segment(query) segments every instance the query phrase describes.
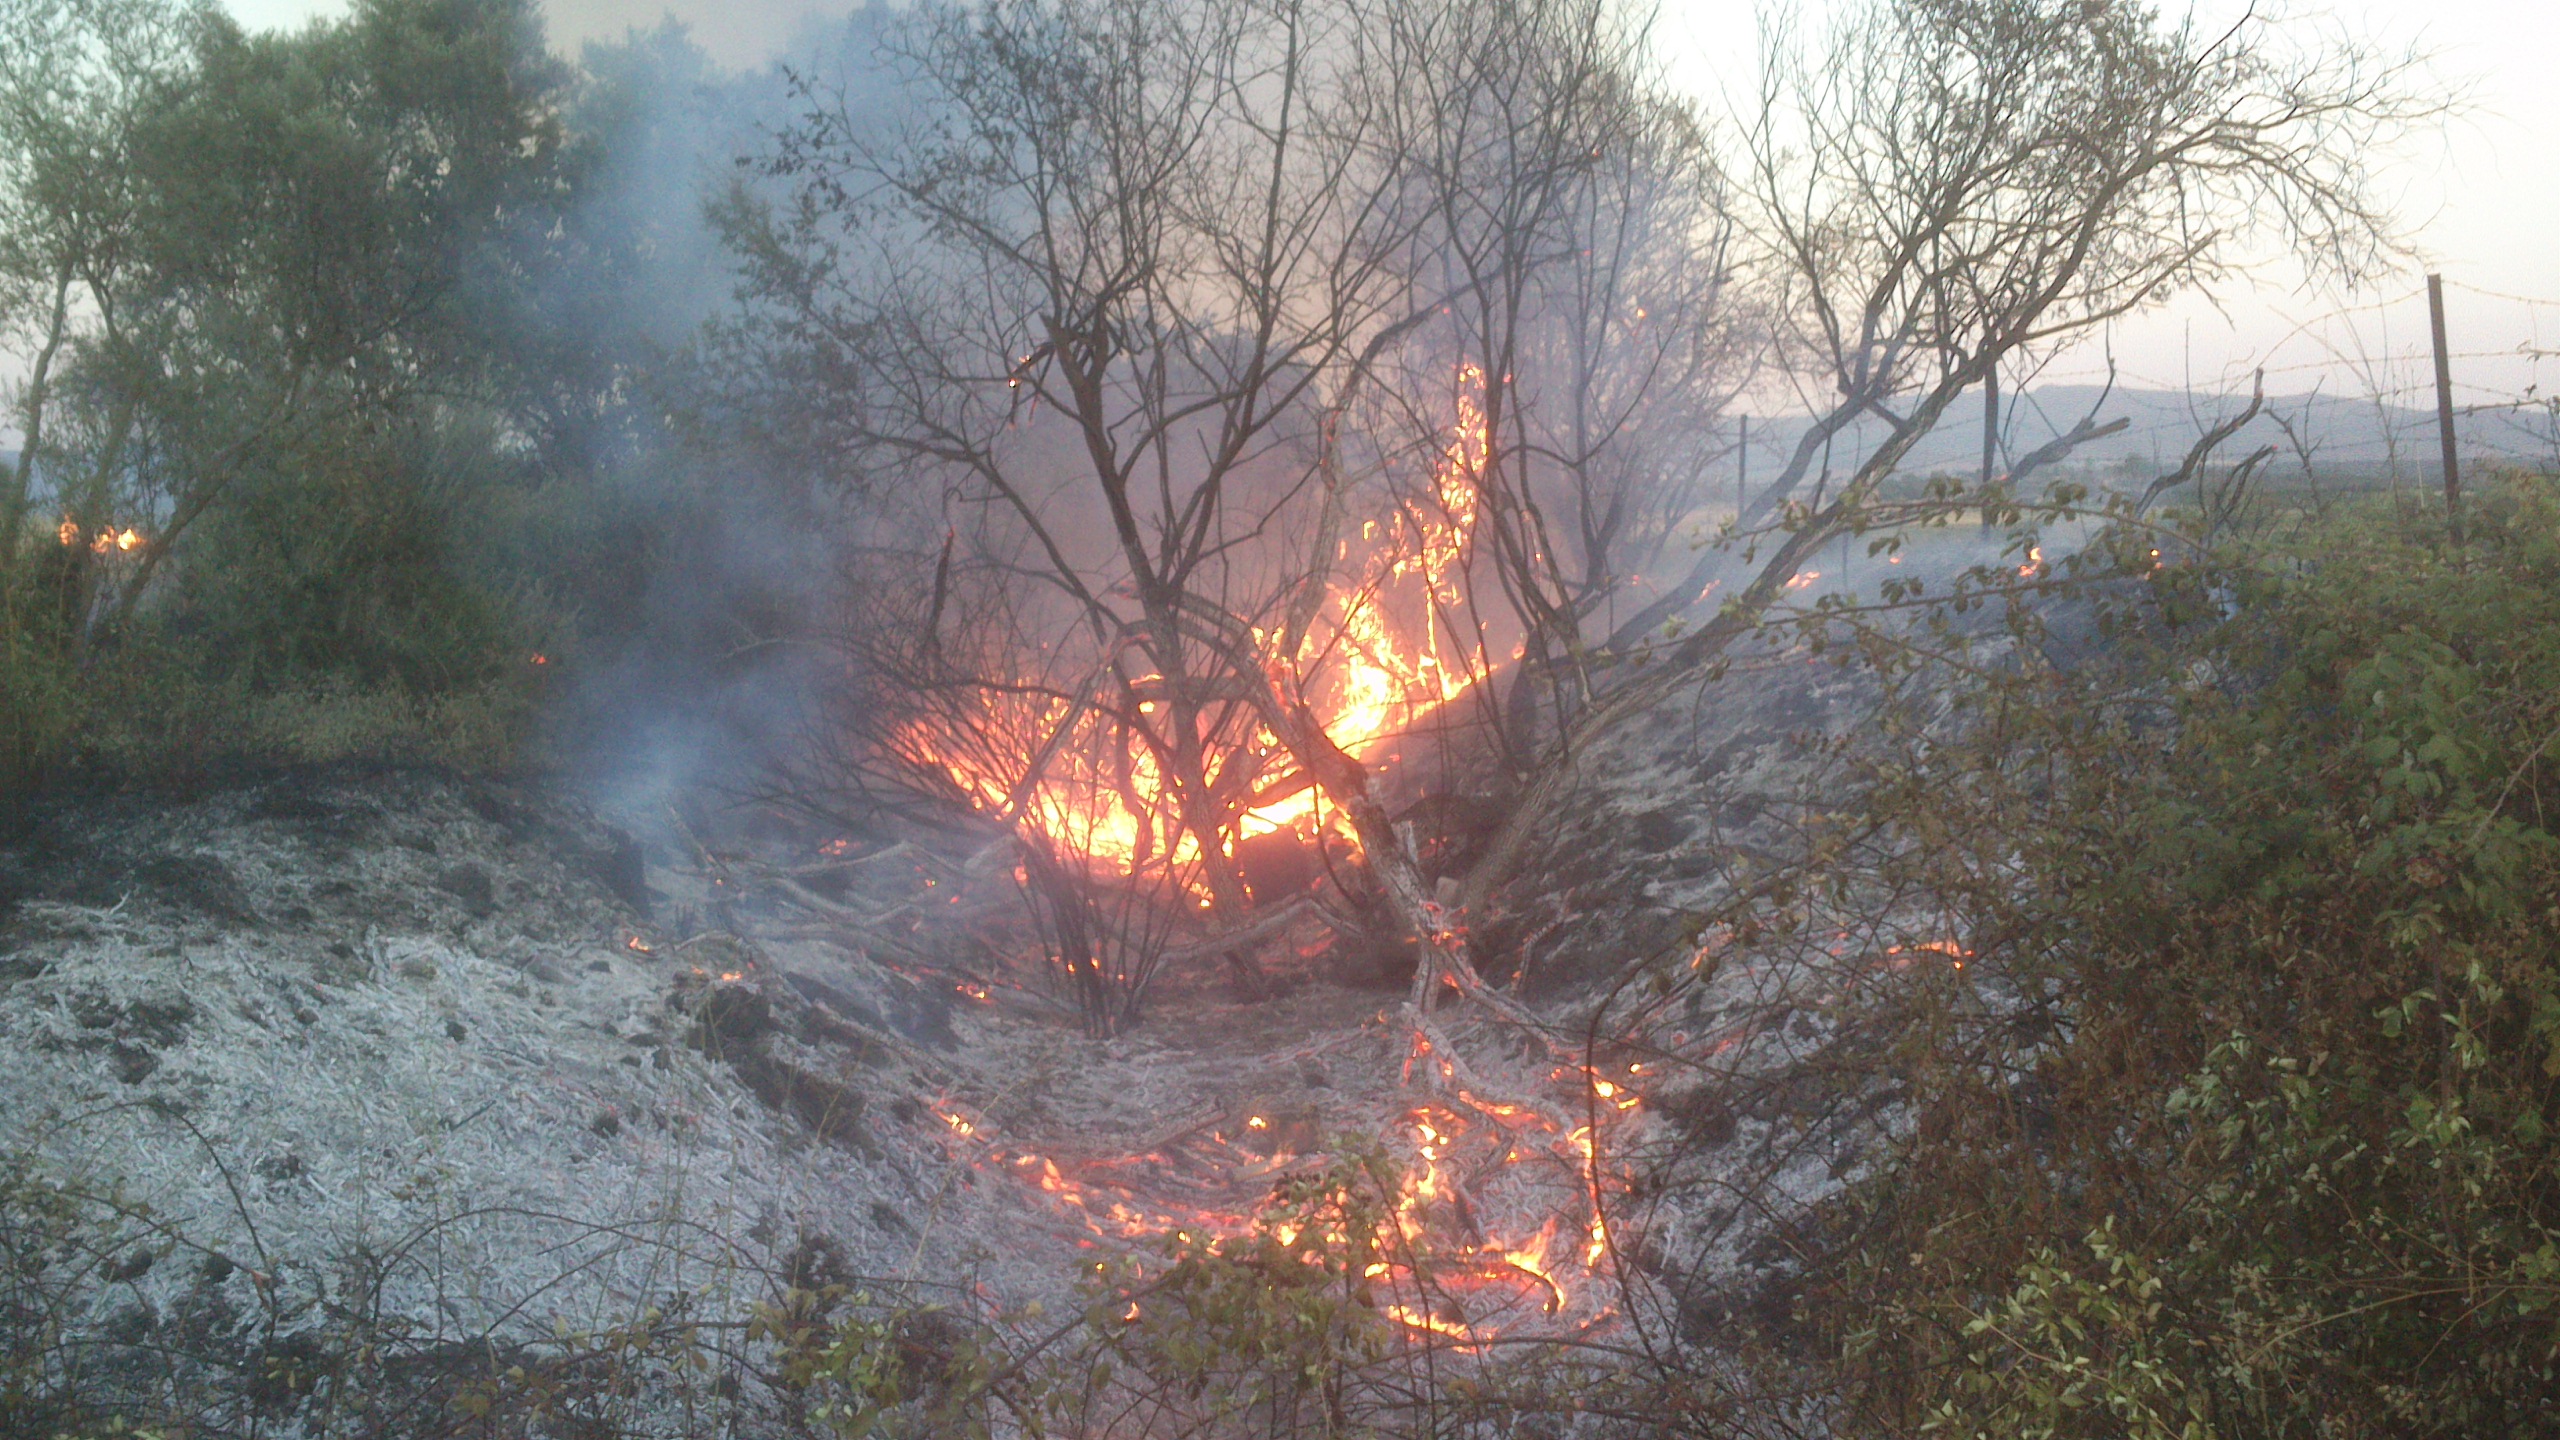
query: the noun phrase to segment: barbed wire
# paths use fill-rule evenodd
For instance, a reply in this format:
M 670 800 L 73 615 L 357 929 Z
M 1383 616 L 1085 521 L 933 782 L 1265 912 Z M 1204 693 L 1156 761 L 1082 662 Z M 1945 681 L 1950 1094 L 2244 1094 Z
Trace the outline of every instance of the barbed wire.
M 2444 282 L 2447 289 L 2456 289 L 2472 294 L 2539 307 L 2560 308 L 2560 299 L 2540 298 L 2494 290 L 2447 278 Z
M 2262 363 L 2236 363 L 2224 369 L 2217 389 L 2238 391 L 2254 377 L 2333 376 L 2346 383 L 2336 393 L 2339 401 L 2410 402 L 2411 423 L 2431 422 L 2435 390 L 2432 348 L 2423 338 L 2414 353 L 2390 334 L 2389 316 L 2424 299 L 2425 287 L 2419 286 L 2376 299 L 2336 305 L 2303 317 L 2284 316 L 2290 327 L 2260 352 L 2270 360 L 2297 342 L 2309 342 L 2328 352 L 2323 358 Z M 2541 341 L 2539 315 L 2526 316 L 2526 335 L 2510 344 L 2485 347 L 2475 338 L 2468 347 L 2449 352 L 2458 415 L 2487 415 L 2545 409 L 2552 404 L 2537 375 L 2540 361 L 2560 359 L 2560 348 Z M 2540 297 L 2445 278 L 2445 288 L 2528 308 L 2560 310 L 2560 298 Z M 2521 363 L 2525 368 L 2523 384 L 2463 375 L 2458 367 L 2485 362 Z M 2149 390 L 2197 394 L 2193 380 L 2172 381 L 2118 370 L 2119 377 Z M 2385 320 L 2379 343 L 2369 343 L 2363 324 L 2371 316 Z M 2458 317 L 2452 325 L 2458 336 L 2466 324 L 2477 330 L 2478 317 Z

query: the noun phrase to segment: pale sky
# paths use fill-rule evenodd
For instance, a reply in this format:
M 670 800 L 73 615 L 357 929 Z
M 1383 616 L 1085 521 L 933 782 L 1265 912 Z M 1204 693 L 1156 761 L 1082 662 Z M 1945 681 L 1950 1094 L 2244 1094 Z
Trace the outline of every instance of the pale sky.
M 2403 213 L 2421 260 L 2360 297 L 2287 294 L 2277 280 L 2261 293 L 2225 295 L 2222 309 L 2191 299 L 2121 326 L 2111 340 L 2124 383 L 2158 387 L 2243 385 L 2252 366 L 2268 366 L 2270 391 L 2421 387 L 2426 326 L 2421 277 L 2430 265 L 2447 276 L 2449 326 L 2458 387 L 2470 402 L 2516 396 L 2545 379 L 2534 350 L 2560 347 L 2560 75 L 2560 0 L 2296 0 L 2288 9 L 2372 38 L 2383 48 L 2432 51 L 2438 80 L 2465 88 L 2472 112 L 2391 164 L 2387 196 Z M 773 59 L 807 20 L 849 13 L 848 0 L 544 0 L 554 42 L 564 49 L 674 15 L 717 60 L 736 68 Z M 1750 62 L 1761 0 L 1661 0 L 1659 31 L 1675 80 L 1708 91 Z M 229 0 L 234 14 L 253 28 L 345 12 L 346 0 Z M 2095 350 L 2055 365 L 2045 379 L 2089 379 L 2104 372 Z M 2203 13 L 2231 8 L 2237 0 L 2197 0 Z M 2548 377 L 2560 387 L 2560 357 Z

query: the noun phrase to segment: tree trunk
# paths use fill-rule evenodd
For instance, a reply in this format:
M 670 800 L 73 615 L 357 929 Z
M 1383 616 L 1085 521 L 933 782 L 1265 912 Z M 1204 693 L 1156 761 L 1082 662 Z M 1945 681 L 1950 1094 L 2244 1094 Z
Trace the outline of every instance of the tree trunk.
M 32 364 L 22 404 L 22 442 L 7 495 L 0 498 L 0 574 L 15 562 L 18 538 L 31 506 L 33 467 L 42 444 L 50 371 L 68 331 L 68 294 L 72 281 L 68 265 L 59 269 L 45 339 Z

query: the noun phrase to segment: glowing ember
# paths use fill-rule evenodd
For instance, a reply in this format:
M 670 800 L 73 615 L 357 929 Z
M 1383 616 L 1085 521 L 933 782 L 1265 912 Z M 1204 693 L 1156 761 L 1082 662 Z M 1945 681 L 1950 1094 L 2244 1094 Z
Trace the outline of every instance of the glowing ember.
M 1934 953 L 1948 957 L 1954 969 L 1962 969 L 1966 961 L 1974 957 L 1974 953 L 1952 940 L 1938 939 L 1919 942 L 1909 947 L 1897 945 L 1887 947 L 1886 954 L 1890 957 L 1901 957 L 1910 952 Z M 1897 967 L 1909 961 L 1897 959 Z
M 973 1168 L 1024 1180 L 1096 1243 L 1125 1243 L 1158 1237 L 1215 1254 L 1257 1235 L 1299 1263 L 1321 1267 L 1340 1256 L 1381 1289 L 1379 1314 L 1417 1338 L 1471 1354 L 1521 1325 L 1587 1328 L 1614 1313 L 1600 1279 L 1615 1241 L 1603 1213 L 1589 1127 L 1564 1136 L 1555 1122 L 1527 1107 L 1462 1097 L 1463 1110 L 1432 1104 L 1408 1112 L 1402 1124 L 1416 1158 L 1396 1176 L 1394 1195 L 1375 1235 L 1351 1235 L 1323 1211 L 1236 1212 L 1144 1201 L 1132 1186 L 1167 1181 L 1196 1188 L 1177 1174 L 1203 1164 L 1235 1181 L 1322 1172 L 1325 1157 L 1260 1156 L 1215 1137 L 1182 1140 L 1162 1153 L 1081 1162 L 1071 1169 L 1046 1156 L 1010 1149 L 983 1121 L 945 1100 L 930 1110 Z M 1487 1202 L 1509 1214 L 1525 1202 L 1548 1208 L 1536 1230 L 1510 1240 L 1485 1225 Z M 1247 1131 L 1273 1133 L 1269 1117 L 1251 1116 Z M 1589 1237 L 1579 1248 L 1561 1240 L 1570 1225 Z M 1557 1212 L 1578 1203 L 1590 1206 L 1587 1218 Z M 1541 1131 L 1545 1144 L 1521 1144 Z
M 1105 1159 L 1043 1156 L 1012 1144 L 985 1118 L 944 1101 L 930 1105 L 936 1142 L 957 1162 L 1014 1180 L 1082 1246 L 1153 1240 L 1209 1249 L 1245 1241 L 1376 1282 L 1378 1313 L 1419 1340 L 1474 1353 L 1515 1325 L 1589 1326 L 1611 1313 L 1600 1278 L 1614 1245 L 1603 1201 L 1626 1182 L 1601 1174 L 1593 1125 L 1567 1133 L 1565 1115 L 1587 1107 L 1598 1125 L 1630 1124 L 1642 1065 L 1629 1063 L 1624 1080 L 1571 1064 L 1554 1073 L 1555 1091 L 1524 1103 L 1483 1099 L 1457 1087 L 1462 1069 L 1417 1032 L 1405 1073 L 1438 1076 L 1437 1099 L 1402 1113 L 1385 1142 L 1399 1165 L 1356 1164 L 1361 1209 L 1293 1210 L 1312 1176 L 1336 1173 L 1344 1158 L 1288 1153 L 1298 1121 L 1250 1113 L 1236 1131 L 1189 1130 L 1147 1154 Z M 947 780 L 953 800 L 1047 844 L 1048 854 L 1128 875 L 1170 875 L 1173 891 L 1206 906 L 1202 849 L 1284 830 L 1325 843 L 1350 843 L 1343 824 L 1272 733 L 1247 720 L 1183 740 L 1212 750 L 1194 773 L 1227 808 L 1208 839 L 1196 834 L 1172 783 L 1167 715 L 1201 710 L 1159 676 L 1118 672 L 1075 687 L 1032 683 L 993 688 L 961 714 L 907 724 L 886 743 L 910 771 Z M 1480 368 L 1459 372 L 1453 429 L 1431 460 L 1426 484 L 1360 523 L 1333 558 L 1340 572 L 1292 653 L 1279 628 L 1252 631 L 1251 659 L 1287 700 L 1304 703 L 1334 744 L 1360 758 L 1393 763 L 1398 736 L 1468 692 L 1486 669 L 1484 644 L 1446 619 L 1465 612 L 1464 574 L 1478 521 L 1479 480 L 1491 456 Z M 1036 863 L 1015 868 L 1017 884 L 1041 884 Z M 958 993 L 986 1002 L 986 987 L 955 980 Z M 841 839 L 818 847 L 824 856 L 848 853 Z
M 1595 1075 L 1592 1079 L 1593 1092 L 1602 1100 L 1621 1110 L 1632 1110 L 1641 1102 L 1634 1093 Z
M 1401 1304 L 1391 1304 L 1384 1310 L 1388 1318 L 1414 1329 L 1472 1342 L 1474 1338 L 1472 1331 L 1462 1323 L 1447 1321 L 1426 1312 Z M 1471 1344 L 1464 1344 L 1457 1348 L 1469 1353 L 1476 1347 Z
M 644 955 L 654 954 L 654 948 L 639 935 L 629 935 L 624 942 L 625 948 L 633 953 Z

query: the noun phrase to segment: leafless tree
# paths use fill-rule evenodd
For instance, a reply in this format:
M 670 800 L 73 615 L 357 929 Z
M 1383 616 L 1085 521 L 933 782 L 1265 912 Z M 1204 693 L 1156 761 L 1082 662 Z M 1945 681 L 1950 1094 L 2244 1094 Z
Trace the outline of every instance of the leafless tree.
M 1266 656 L 1293 653 L 1341 496 L 1304 457 L 1323 412 L 1392 324 L 1377 154 L 1344 73 L 1363 64 L 1360 33 L 1339 6 L 1221 0 L 1181 5 L 1103 0 L 1070 7 L 1015 3 L 923 14 L 906 33 L 906 57 L 926 96 L 921 113 L 893 134 L 863 134 L 848 107 L 821 102 L 776 161 L 801 203 L 783 216 L 736 210 L 778 345 L 822 372 L 833 413 L 826 438 L 847 470 L 898 494 L 871 518 L 881 554 L 904 551 L 944 598 L 959 584 L 1004 595 L 970 617 L 1002 638 L 977 637 L 968 676 L 979 704 L 1027 710 L 1032 734 L 980 804 L 1001 822 L 1044 824 L 1042 810 L 1124 802 L 1120 858 L 1132 865 L 1192 853 L 1218 922 L 1232 925 L 1248 902 L 1227 851 L 1239 817 L 1269 786 L 1277 758 L 1254 694 Z M 943 630 L 961 615 L 937 600 L 913 638 L 916 655 L 955 653 Z M 1076 776 L 1064 773 L 1077 752 L 1106 756 Z
M 1544 722 L 1569 715 L 1589 692 L 1592 647 L 1614 630 L 1678 522 L 1696 506 L 1720 408 L 1749 376 L 1755 318 L 1732 274 L 1726 196 L 1701 117 L 1652 76 L 1646 30 L 1608 0 L 1505 0 L 1489 5 L 1398 3 L 1382 15 L 1391 58 L 1381 82 L 1406 170 L 1400 196 L 1416 213 L 1412 267 L 1432 317 L 1401 343 L 1396 385 L 1383 387 L 1379 432 L 1405 435 L 1427 464 L 1403 467 L 1400 503 L 1466 522 L 1466 541 L 1434 588 L 1432 616 L 1469 668 L 1468 710 L 1517 774 L 1535 765 L 1551 737 Z M 1445 464 L 1452 391 L 1471 414 L 1466 453 Z
M 1753 631 L 1818 546 L 1885 522 L 1878 489 L 1963 392 L 2180 290 L 2219 282 L 2271 244 L 2353 276 L 2380 254 L 2386 226 L 2365 193 L 2364 156 L 2427 108 L 2353 48 L 2286 49 L 2261 21 L 2207 33 L 2110 0 L 1872 0 L 1813 46 L 1777 25 L 1727 195 L 1702 130 L 1640 80 L 1641 38 L 1596 0 L 1510 0 L 1487 9 L 1401 0 L 1094 0 L 1058 6 L 1003 0 L 973 11 L 926 11 L 907 33 L 924 112 L 888 134 L 822 102 L 774 160 L 796 198 L 781 211 L 734 208 L 777 373 L 826 397 L 817 433 L 846 476 L 870 484 L 874 552 L 903 559 L 897 641 L 915 674 L 972 657 L 920 689 L 1019 714 L 1005 768 L 961 786 L 993 821 L 1040 825 L 1044 784 L 1128 791 L 1121 858 L 1197 856 L 1214 924 L 1235 927 L 1248 903 L 1228 850 L 1246 813 L 1311 787 L 1351 825 L 1394 920 L 1422 942 L 1417 1019 L 1447 983 L 1517 1016 L 1476 974 L 1463 925 L 1400 843 L 1379 777 L 1322 713 L 1325 668 L 1341 654 L 1340 598 L 1376 579 L 1352 562 L 1354 538 L 1405 513 L 1469 527 L 1463 575 L 1426 597 L 1423 623 L 1452 638 L 1519 778 L 1507 819 L 1459 888 L 1459 908 L 1480 913 L 1570 785 L 1574 755 L 1702 672 Z M 1736 377 L 1735 286 L 1747 286 L 1815 414 L 1791 456 L 1738 520 L 1748 568 L 1714 616 L 1665 638 L 1728 561 L 1712 553 L 1651 603 L 1630 602 L 1630 581 L 1675 520 L 1704 427 Z M 1803 483 L 1832 441 L 1871 418 L 1888 437 L 1807 498 Z M 2094 416 L 2009 478 L 2100 432 Z M 1450 440 L 1451 410 L 1468 405 L 1477 433 Z
M 1779 472 L 1738 517 L 1747 562 L 1713 617 L 1667 640 L 1660 627 L 1696 604 L 1727 561 L 1715 553 L 1610 638 L 1609 654 L 1649 660 L 1578 717 L 1558 749 L 1566 752 L 1656 703 L 1755 629 L 1819 546 L 1880 523 L 1879 489 L 1958 398 L 2008 362 L 2050 354 L 2177 293 L 2221 284 L 2269 253 L 2292 253 L 2322 274 L 2354 280 L 2390 253 L 2389 220 L 2369 194 L 2368 161 L 2388 138 L 2441 108 L 2407 86 L 2408 70 L 2345 43 L 2298 44 L 2257 15 L 2219 31 L 2162 22 L 2150 7 L 2116 0 L 1867 0 L 1814 42 L 1784 19 L 1764 33 L 1763 85 L 1745 128 L 1737 207 L 1745 262 L 1776 315 L 1777 362 L 1797 383 L 1812 419 Z M 1482 905 L 1571 780 L 1564 766 L 1543 767 L 1465 884 L 1467 903 Z M 1836 439 L 1869 417 L 1885 426 L 1885 439 L 1808 497 L 1803 486 Z M 1999 509 L 2014 498 L 1997 492 L 1963 501 Z M 2083 442 L 2101 429 L 2093 416 L 2064 438 Z

